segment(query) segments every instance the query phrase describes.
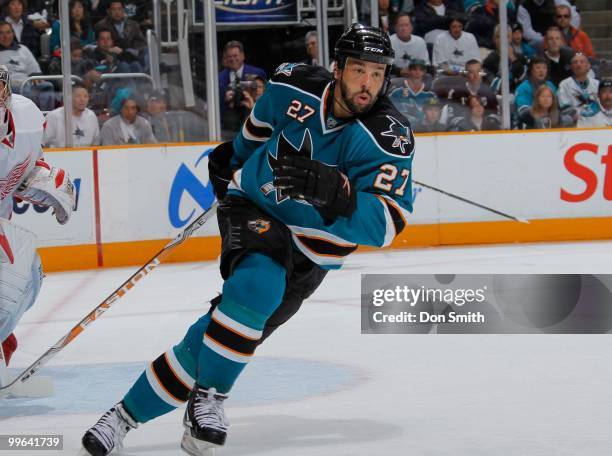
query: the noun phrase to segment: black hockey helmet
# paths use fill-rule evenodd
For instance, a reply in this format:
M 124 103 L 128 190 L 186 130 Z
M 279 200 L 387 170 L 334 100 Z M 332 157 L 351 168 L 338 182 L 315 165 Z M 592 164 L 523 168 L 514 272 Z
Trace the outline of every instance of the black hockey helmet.
M 357 23 L 353 23 L 345 31 L 336 43 L 335 48 L 336 65 L 339 69 L 343 69 L 346 63 L 347 57 L 353 57 L 358 59 L 387 65 L 385 76 L 386 80 L 381 93 L 385 95 L 388 84 L 388 79 L 395 54 L 389 36 L 380 28 L 368 26 Z

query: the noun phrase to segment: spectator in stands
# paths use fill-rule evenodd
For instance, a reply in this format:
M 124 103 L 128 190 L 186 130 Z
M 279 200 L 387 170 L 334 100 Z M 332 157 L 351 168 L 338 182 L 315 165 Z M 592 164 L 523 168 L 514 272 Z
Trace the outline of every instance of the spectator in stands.
M 512 32 L 511 39 L 511 46 L 516 56 L 524 56 L 527 60 L 536 54 L 535 50 L 523 37 L 523 29 L 520 23 L 514 23 L 511 28 Z
M 96 45 L 89 45 L 84 48 L 84 52 L 86 57 L 94 62 L 96 71 L 100 73 L 119 73 L 142 72 L 142 67 L 139 61 L 134 59 L 132 54 L 115 45 L 112 36 L 112 31 L 105 29 L 96 29 Z
M 554 18 L 555 20 L 556 7 L 563 4 L 571 8 L 572 14 L 571 24 L 578 29 L 580 25 L 580 18 L 574 6 L 567 0 L 522 0 L 517 10 L 517 20 L 522 25 L 525 39 L 533 46 L 538 49 L 542 47 L 544 36 L 549 27 L 555 25 Z
M 318 36 L 316 31 L 310 31 L 306 33 L 305 39 L 305 43 L 306 53 L 308 57 L 303 63 L 314 66 L 318 66 Z
M 522 82 L 517 88 L 515 94 L 515 102 L 519 117 L 523 116 L 531 107 L 534 94 L 540 86 L 545 85 L 549 87 L 556 97 L 556 87 L 548 78 L 548 63 L 546 59 L 540 56 L 534 56 L 530 61 L 528 67 L 528 79 Z
M 580 30 L 572 26 L 570 22 L 571 16 L 571 10 L 569 6 L 565 5 L 560 5 L 556 7 L 555 23 L 561 31 L 566 45 L 572 48 L 577 52 L 582 52 L 588 57 L 595 58 L 595 55 L 591 41 L 588 35 L 582 30 Z
M 241 82 L 250 81 L 254 80 L 258 76 L 266 80 L 266 75 L 263 69 L 249 65 L 245 63 L 245 57 L 244 48 L 241 42 L 237 41 L 230 41 L 224 46 L 223 53 L 227 68 L 220 72 L 219 77 L 219 91 L 223 100 L 221 107 L 222 128 L 229 132 L 237 132 L 250 111 L 244 106 L 243 101 L 244 88 L 249 84 L 241 84 Z
M 420 2 L 415 11 L 416 34 L 423 37 L 427 43 L 435 43 L 437 36 L 449 30 L 449 26 L 452 18 L 457 17 L 465 17 L 461 3 L 455 0 L 429 0 Z
M 499 21 L 499 8 L 498 6 L 499 0 L 486 0 L 482 2 L 476 2 L 466 9 L 468 16 L 468 24 L 466 30 L 474 35 L 480 47 L 490 49 L 494 49 L 494 30 Z M 508 1 L 506 5 L 507 15 L 507 22 L 509 26 L 516 22 L 516 13 L 513 1 Z
M 598 109 L 594 111 L 591 110 L 582 112 L 579 118 L 577 125 L 579 127 L 612 127 L 612 79 L 605 79 L 600 82 L 598 90 Z
M 26 14 L 27 6 L 24 0 L 11 0 L 4 4 L 5 17 L 5 21 L 12 26 L 16 38 L 19 43 L 27 47 L 35 57 L 40 57 L 40 37 L 41 33 L 35 28 L 31 20 L 28 19 Z
M 423 110 L 423 106 L 432 98 L 436 98 L 435 94 L 427 89 L 424 79 L 426 69 L 426 65 L 424 61 L 415 59 L 410 62 L 407 73 L 407 77 L 403 82 L 402 86 L 394 89 L 390 92 L 389 98 L 395 106 L 410 122 L 413 127 L 422 123 L 424 115 Z
M 560 124 L 560 116 L 554 91 L 548 85 L 540 85 L 535 93 L 532 106 L 521 115 L 522 129 L 545 129 L 558 127 Z
M 401 13 L 396 17 L 395 28 L 395 34 L 391 35 L 390 40 L 395 53 L 395 58 L 392 73 L 398 76 L 408 77 L 410 61 L 417 60 L 429 66 L 430 62 L 429 55 L 425 41 L 420 37 L 412 34 L 413 30 L 411 17 L 406 13 Z
M 445 71 L 453 73 L 458 73 L 465 65 L 470 60 L 474 59 L 480 61 L 480 52 L 475 37 L 471 33 L 463 31 L 463 22 L 457 18 L 453 18 L 449 24 L 449 30 L 439 35 L 436 39 L 433 49 L 433 55 L 432 62 L 434 66 Z
M 22 3 L 23 7 L 23 14 L 25 17 L 38 32 L 42 34 L 44 32 L 49 28 L 47 6 L 54 3 L 47 0 L 30 0 L 29 2 L 24 0 Z M 6 1 L 1 2 L 6 5 Z
M 477 96 L 485 109 L 487 114 L 496 114 L 498 105 L 497 98 L 492 88 L 482 80 L 483 74 L 482 65 L 477 59 L 472 59 L 466 63 L 464 71 L 465 78 L 459 86 L 455 88 L 452 95 L 449 98 L 469 109 L 469 96 Z
M 100 141 L 100 131 L 98 121 L 96 116 L 91 110 L 87 108 L 89 101 L 89 92 L 84 86 L 77 83 L 72 87 L 72 117 L 73 143 L 74 147 L 98 145 Z M 57 148 L 66 147 L 65 132 L 64 107 L 60 107 L 48 113 L 46 117 L 47 124 L 43 139 L 43 145 L 46 147 L 53 147 Z
M 84 57 L 83 52 L 83 47 L 79 38 L 75 37 L 72 37 L 70 42 L 71 58 L 71 71 L 72 75 L 77 76 L 83 79 L 87 79 L 91 77 L 98 79 L 100 75 L 90 75 L 89 72 L 95 72 L 94 67 L 94 63 L 90 60 Z M 49 64 L 48 70 L 50 74 L 62 74 L 61 59 L 61 55 L 59 56 L 54 56 Z M 90 83 L 83 83 L 89 89 L 91 85 L 91 80 Z
M 23 45 L 19 44 L 16 39 L 11 25 L 4 21 L 0 21 L 0 64 L 4 65 L 8 68 L 11 78 L 12 91 L 30 98 L 34 98 L 41 110 L 48 111 L 55 108 L 55 95 L 53 91 L 53 85 L 48 81 L 39 80 L 25 85 L 22 93 L 21 85 L 28 77 L 41 74 L 41 69 L 31 51 Z
M 395 19 L 398 12 L 396 8 L 391 8 L 391 0 L 378 0 L 379 10 L 379 27 L 388 34 L 390 35 L 394 33 L 394 29 Z
M 127 18 L 138 23 L 142 30 L 152 27 L 152 4 L 151 0 L 124 0 L 124 9 Z M 99 0 L 94 8 L 92 8 L 92 16 L 95 19 L 94 24 L 105 17 L 110 4 L 113 0 Z
M 166 143 L 173 142 L 173 130 L 175 130 L 177 126 L 172 124 L 172 122 L 166 114 L 168 109 L 167 97 L 163 91 L 156 90 L 150 93 L 146 100 L 146 108 L 142 116 L 149 121 L 154 135 L 157 141 L 161 143 Z
M 95 42 L 94 30 L 84 4 L 84 0 L 72 0 L 69 2 L 70 22 L 70 36 L 79 38 L 82 45 L 86 46 Z M 51 51 L 54 51 L 60 47 L 60 33 L 61 35 L 60 20 L 52 22 L 52 31 L 50 41 L 50 47 Z
M 109 4 L 106 17 L 94 25 L 96 30 L 106 30 L 110 31 L 114 45 L 121 50 L 122 60 L 129 63 L 135 72 L 142 72 L 148 69 L 147 60 L 146 41 L 139 27 L 138 23 L 126 17 L 123 0 L 112 0 Z M 139 71 L 135 71 L 136 67 L 135 62 L 140 65 Z
M 587 56 L 581 53 L 576 53 L 572 59 L 571 66 L 572 76 L 565 79 L 560 82 L 557 94 L 560 110 L 565 114 L 572 118 L 572 124 L 576 123 L 583 111 L 597 112 L 598 108 L 598 93 L 599 81 L 589 77 L 589 73 L 591 66 Z M 587 112 L 586 116 L 589 116 Z
M 563 46 L 563 36 L 558 27 L 554 26 L 546 30 L 545 41 L 545 49 L 542 56 L 547 60 L 549 67 L 549 78 L 557 87 L 563 79 L 571 76 L 571 63 L 574 52 L 571 48 Z
M 437 97 L 431 97 L 423 106 L 423 111 L 424 115 L 422 123 L 414 127 L 414 130 L 420 132 L 441 132 L 446 131 L 446 126 L 441 121 L 442 107 Z
M 487 72 L 486 79 L 493 91 L 500 92 L 501 80 L 500 57 L 501 53 L 500 48 L 501 43 L 500 36 L 500 25 L 495 26 L 494 39 L 496 49 L 490 53 L 483 62 L 483 69 Z M 510 78 L 509 85 L 510 91 L 514 92 L 516 88 L 525 78 L 527 74 L 527 68 L 528 60 L 522 53 L 516 54 L 515 47 L 511 45 L 513 33 L 511 30 L 508 30 L 508 40 L 509 74 Z
M 142 115 L 151 125 L 154 136 L 159 143 L 170 143 L 190 141 L 204 141 L 209 139 L 205 118 L 204 119 L 189 111 L 170 110 L 167 96 L 165 92 L 161 90 L 153 90 L 146 98 L 145 110 Z
M 141 110 L 139 102 L 133 94 L 131 89 L 120 89 L 112 102 L 113 111 L 117 113 L 103 124 L 101 131 L 101 145 L 107 145 L 138 144 L 153 144 L 157 142 L 149 122 L 138 114 Z
M 449 127 L 449 131 L 482 131 L 497 130 L 500 128 L 500 124 L 495 115 L 485 115 L 485 108 L 480 97 L 474 95 L 470 95 L 467 100 L 468 110 L 463 116 L 452 119 Z

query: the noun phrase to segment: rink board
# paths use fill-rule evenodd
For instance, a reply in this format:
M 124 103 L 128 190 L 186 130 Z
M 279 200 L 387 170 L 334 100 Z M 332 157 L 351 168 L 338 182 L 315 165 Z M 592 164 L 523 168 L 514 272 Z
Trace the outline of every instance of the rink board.
M 457 133 L 417 136 L 413 172 L 413 179 L 484 205 L 532 221 L 528 225 L 505 220 L 497 215 L 417 185 L 413 189 L 415 211 L 405 231 L 392 243 L 392 248 L 462 244 L 607 239 L 612 238 L 612 129 L 573 129 L 569 130 L 525 132 Z M 50 211 L 16 204 L 15 221 L 37 233 L 43 262 L 47 271 L 142 264 L 150 258 L 212 202 L 213 196 L 207 173 L 207 156 L 215 143 L 194 144 L 117 147 L 103 147 L 87 150 L 47 150 L 47 161 L 67 169 L 78 184 L 78 207 L 72 220 L 65 226 L 58 226 Z M 211 220 L 172 255 L 169 261 L 186 261 L 212 259 L 218 256 L 220 246 L 216 220 Z

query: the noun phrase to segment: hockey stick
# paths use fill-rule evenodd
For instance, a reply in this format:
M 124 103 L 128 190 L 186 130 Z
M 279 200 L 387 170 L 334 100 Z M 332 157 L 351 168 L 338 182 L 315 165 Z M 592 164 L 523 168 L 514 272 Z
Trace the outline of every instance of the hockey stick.
M 429 185 L 423 183 L 415 180 L 413 180 L 414 183 L 421 186 L 438 192 L 445 195 L 475 206 L 504 217 L 518 222 L 527 224 L 531 223 L 528 220 L 510 215 L 475 202 L 454 194 Z
M 182 243 L 192 235 L 192 233 L 201 227 L 215 214 L 217 207 L 217 202 L 214 202 L 209 209 L 204 212 L 189 225 L 177 236 L 160 250 L 156 255 L 129 278 L 77 324 L 63 337 L 27 368 L 23 371 L 11 382 L 7 385 L 0 388 L 0 397 L 10 393 L 12 387 L 18 389 L 20 385 L 27 381 L 44 365 L 79 335 L 90 323 L 94 321 L 113 305 L 116 301 L 122 297 L 144 277 L 160 264 L 163 259 L 168 256 L 171 250 Z

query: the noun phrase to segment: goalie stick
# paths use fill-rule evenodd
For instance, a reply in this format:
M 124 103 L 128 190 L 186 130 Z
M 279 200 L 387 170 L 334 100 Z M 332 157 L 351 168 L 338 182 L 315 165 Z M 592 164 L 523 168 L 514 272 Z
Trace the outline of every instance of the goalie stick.
M 145 276 L 161 263 L 170 251 L 190 237 L 192 233 L 201 227 L 215 214 L 218 202 L 214 202 L 211 207 L 198 217 L 171 241 L 167 244 L 149 261 L 123 283 L 95 308 L 89 313 L 64 336 L 6 386 L 0 387 L 0 397 L 10 394 L 13 389 L 19 390 L 20 386 L 29 379 L 44 365 L 85 330 L 88 325 L 99 317 L 123 296 Z
M 418 185 L 440 193 L 445 195 L 459 200 L 496 214 L 515 221 L 522 223 L 529 224 L 529 221 L 525 219 L 513 216 L 486 206 L 454 194 L 418 181 L 417 180 L 413 180 L 414 183 Z

